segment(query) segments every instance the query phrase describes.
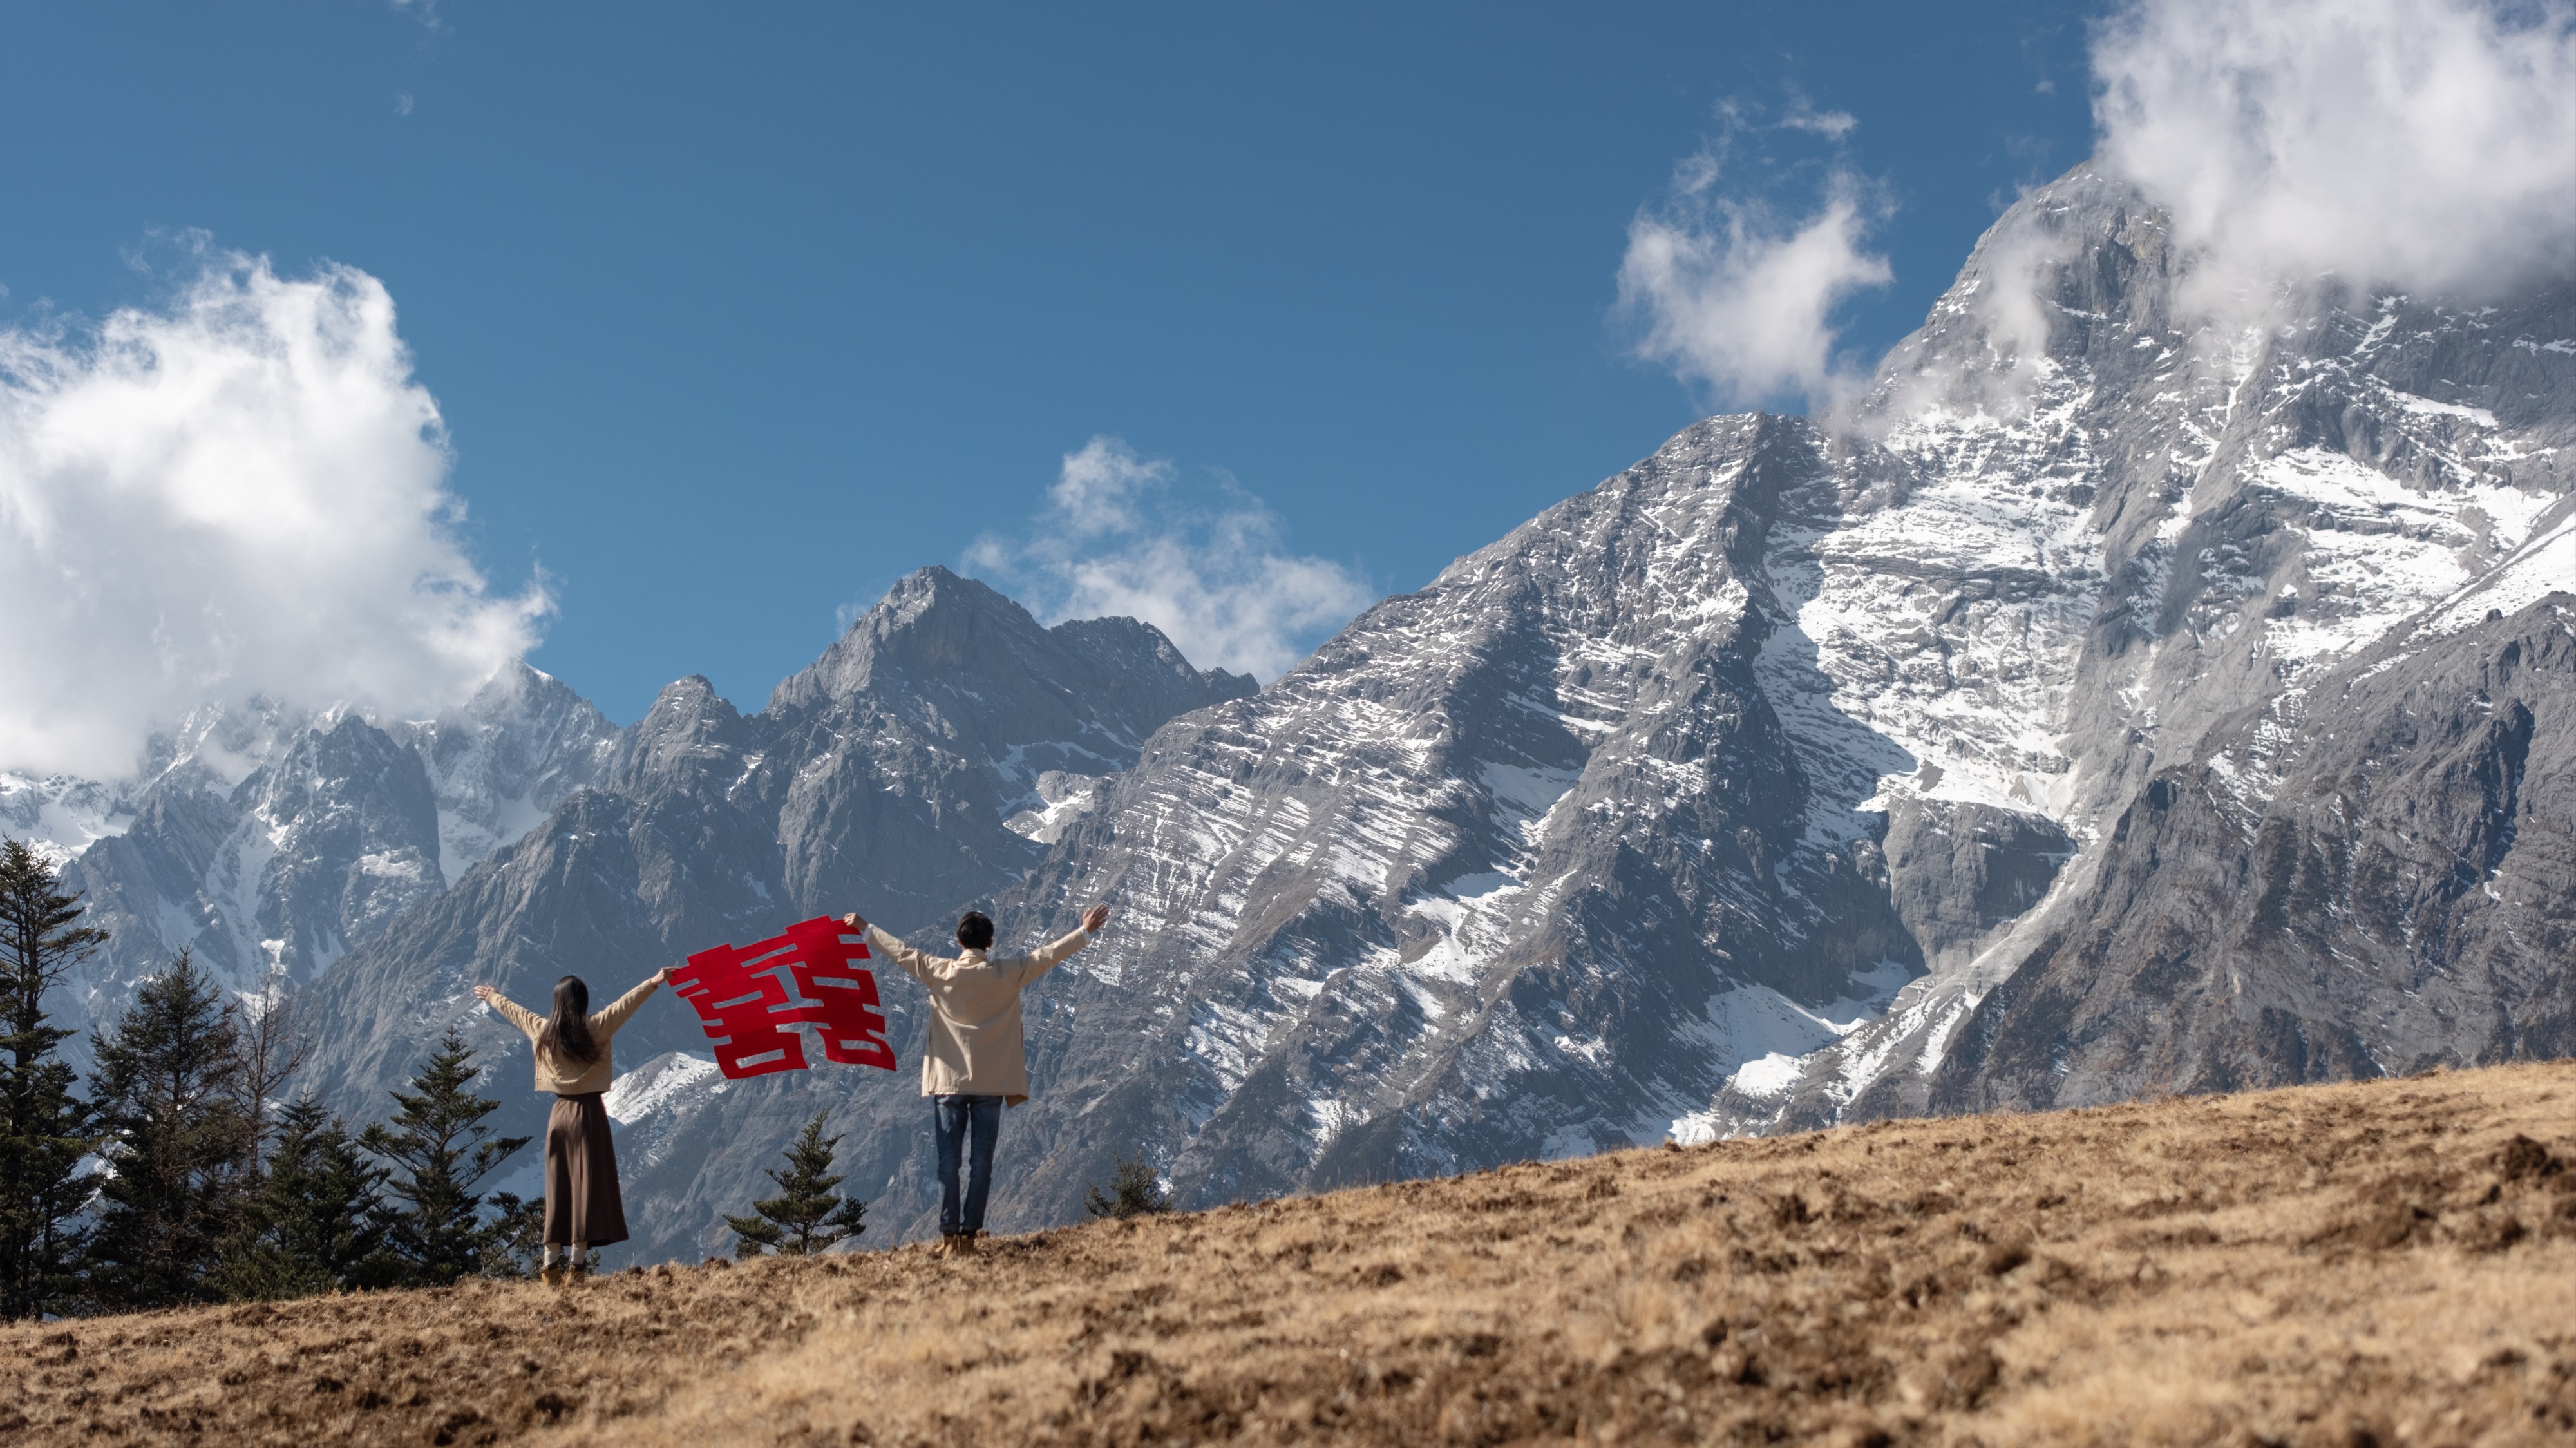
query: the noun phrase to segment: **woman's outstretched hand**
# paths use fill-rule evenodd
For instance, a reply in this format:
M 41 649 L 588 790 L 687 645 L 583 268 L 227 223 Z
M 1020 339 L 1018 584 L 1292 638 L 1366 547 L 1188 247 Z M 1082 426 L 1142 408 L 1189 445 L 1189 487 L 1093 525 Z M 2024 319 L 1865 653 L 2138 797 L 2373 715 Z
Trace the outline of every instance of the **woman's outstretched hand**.
M 1083 927 L 1086 932 L 1096 934 L 1105 926 L 1110 914 L 1109 908 L 1104 905 L 1094 905 L 1087 910 L 1082 918 Z
M 658 986 L 667 986 L 673 973 L 673 968 L 666 966 L 659 970 L 654 977 L 654 983 Z
M 854 929 L 863 930 L 867 928 L 867 923 L 857 912 L 850 912 L 841 917 L 844 923 Z
M 473 987 L 473 993 L 480 999 L 488 1004 L 497 1001 L 500 997 L 500 993 L 492 986 L 488 984 L 478 984 Z

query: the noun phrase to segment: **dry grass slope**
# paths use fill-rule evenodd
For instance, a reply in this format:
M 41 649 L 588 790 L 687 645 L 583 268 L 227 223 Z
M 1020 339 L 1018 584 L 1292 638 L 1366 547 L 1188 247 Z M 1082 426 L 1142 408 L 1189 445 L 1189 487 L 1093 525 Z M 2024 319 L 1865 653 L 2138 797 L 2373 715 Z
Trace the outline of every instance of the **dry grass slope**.
M 2045 1115 L 1888 1123 L 1804 1137 L 1637 1152 L 999 1241 L 979 1260 L 940 1261 L 921 1248 L 817 1260 L 625 1272 L 570 1293 L 512 1284 L 14 1327 L 1 1332 L 0 1443 L 798 1444 L 1627 1442 L 2504 1444 L 2576 1442 L 2576 1065 L 2550 1064 Z

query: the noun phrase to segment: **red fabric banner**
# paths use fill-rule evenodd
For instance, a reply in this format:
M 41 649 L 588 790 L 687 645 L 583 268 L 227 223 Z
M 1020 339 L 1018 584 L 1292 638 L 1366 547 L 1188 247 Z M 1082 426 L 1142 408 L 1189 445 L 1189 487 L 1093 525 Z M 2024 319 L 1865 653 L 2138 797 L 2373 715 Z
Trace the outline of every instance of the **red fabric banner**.
M 697 1011 L 724 1076 L 738 1078 L 808 1068 L 801 1026 L 820 1026 L 825 1058 L 838 1063 L 896 1069 L 873 973 L 854 963 L 871 957 L 859 932 L 828 916 L 792 924 L 783 935 L 745 947 L 723 945 L 691 955 L 670 977 L 674 991 Z

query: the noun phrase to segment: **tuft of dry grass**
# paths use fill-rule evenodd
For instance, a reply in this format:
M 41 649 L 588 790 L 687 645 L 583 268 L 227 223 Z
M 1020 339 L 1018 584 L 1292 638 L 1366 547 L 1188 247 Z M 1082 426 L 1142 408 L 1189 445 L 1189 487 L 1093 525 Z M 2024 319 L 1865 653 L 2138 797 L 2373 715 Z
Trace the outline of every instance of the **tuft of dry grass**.
M 937 1259 L 925 1249 L 624 1272 L 567 1292 L 509 1283 L 0 1329 L 0 1442 L 725 1444 L 1811 1442 L 1851 1444 L 2562 1444 L 2576 1440 L 2576 1065 L 2557 1063 L 2040 1115 L 1899 1121 L 1788 1138 L 1642 1151 L 993 1240 L 976 1259 Z

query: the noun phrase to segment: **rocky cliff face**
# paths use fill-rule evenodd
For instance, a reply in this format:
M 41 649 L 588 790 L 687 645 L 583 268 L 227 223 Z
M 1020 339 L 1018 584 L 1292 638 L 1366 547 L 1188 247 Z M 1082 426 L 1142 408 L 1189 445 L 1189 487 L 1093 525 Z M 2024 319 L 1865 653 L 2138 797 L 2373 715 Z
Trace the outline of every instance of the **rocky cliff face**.
M 1063 1217 L 1119 1151 L 1157 1145 L 1185 1202 L 1443 1170 L 1513 1156 L 1581 1152 L 1662 1132 L 1750 1056 L 1831 1038 L 1819 1018 L 1871 1015 L 1922 961 L 1891 900 L 1886 855 L 1867 829 L 1814 809 L 1821 785 L 1772 702 L 1784 689 L 1821 687 L 1777 637 L 1782 610 L 1761 553 L 1785 506 L 1829 467 L 1805 423 L 1751 416 L 1694 427 L 1645 462 L 1454 565 L 1424 591 L 1384 603 L 1263 694 L 1174 722 L 1002 907 L 1011 919 L 1054 920 L 1093 898 L 1121 903 L 1125 921 L 1045 995 L 1032 1038 L 1047 1093 L 1018 1115 L 1042 1160 L 1010 1207 L 1020 1221 Z
M 1830 705 L 1920 760 L 1913 775 L 1882 780 L 1894 848 L 1916 812 L 1950 800 L 2035 834 L 2019 854 L 2023 893 L 2042 883 L 2039 859 L 2063 860 L 2044 905 L 1985 920 L 1961 953 L 1901 994 L 1890 1013 L 1812 1056 L 1759 1061 L 1737 1076 L 1697 1129 L 1756 1130 L 1982 1101 L 2096 1100 L 2145 1090 L 2345 1075 L 2497 1050 L 2551 994 L 2530 971 L 2499 985 L 2490 1035 L 2432 1030 L 2388 981 L 2448 965 L 2432 936 L 2370 944 L 2361 917 L 2311 896 L 2305 923 L 2325 953 L 2411 960 L 2360 996 L 2332 991 L 2296 1008 L 2255 991 L 2208 1009 L 2244 1013 L 2237 1026 L 2187 1025 L 2156 989 L 2128 1001 L 2127 1054 L 2059 1039 L 2082 1014 L 2061 1010 L 2071 971 L 2103 971 L 2086 996 L 2104 1008 L 2126 979 L 2170 980 L 2183 929 L 2208 967 L 2220 916 L 2181 910 L 2191 893 L 2251 882 L 2245 851 L 2314 785 L 2290 782 L 2385 721 L 2395 696 L 2356 682 L 2367 669 L 2464 683 L 2489 610 L 2501 620 L 2576 578 L 2562 450 L 2576 434 L 2576 290 L 2563 283 L 2476 305 L 2354 293 L 2327 279 L 2284 285 L 2226 325 L 2179 314 L 2176 288 L 2192 262 L 2167 246 L 2161 217 L 2118 182 L 2085 168 L 2034 195 L 2000 221 L 1922 331 L 1889 358 L 1841 466 L 1872 485 L 1816 529 L 1811 549 L 1826 582 L 1799 617 L 1837 686 Z M 2217 772 L 2234 824 L 2164 839 L 2155 830 L 2197 763 Z M 2453 811 L 2493 807 L 2464 775 L 2423 789 L 2415 803 Z M 2246 956 L 2247 979 L 2290 967 Z M 1997 840 L 1986 859 L 2012 861 L 2017 847 Z
M 1033 1106 L 1022 1220 L 1056 1219 L 1125 1142 L 1151 1143 L 1185 1200 L 1204 1200 L 1649 1140 L 1987 1104 L 2031 1105 L 2349 1075 L 2552 1048 L 2569 999 L 2543 923 L 2568 907 L 2566 875 L 2531 822 L 2568 809 L 2545 720 L 2563 628 L 2543 592 L 2576 579 L 2562 449 L 2576 430 L 2576 299 L 2565 285 L 2482 306 L 2292 284 L 2223 322 L 2185 314 L 2162 217 L 2118 180 L 2081 168 L 2006 215 L 1855 414 L 1831 422 L 1722 418 L 1371 615 L 1260 697 L 1173 724 L 1009 902 L 1048 917 L 1092 896 L 1130 901 L 1135 926 L 1075 963 L 1039 1036 L 1053 1095 Z M 2294 919 L 2307 944 L 2291 953 L 2260 933 Z M 2193 788 L 2220 803 L 2173 816 Z
M 1931 1104 L 1954 1111 L 2092 1104 L 2162 1090 L 2204 1092 L 2411 1072 L 2428 1066 L 2576 1055 L 2576 735 L 2563 722 L 2576 716 L 2576 597 L 2559 593 L 2420 649 L 2384 646 L 2311 689 L 2298 726 L 2283 732 L 2267 718 L 2213 735 L 2190 760 L 2158 769 L 2106 832 L 2096 883 L 1969 1018 L 1931 1083 Z

